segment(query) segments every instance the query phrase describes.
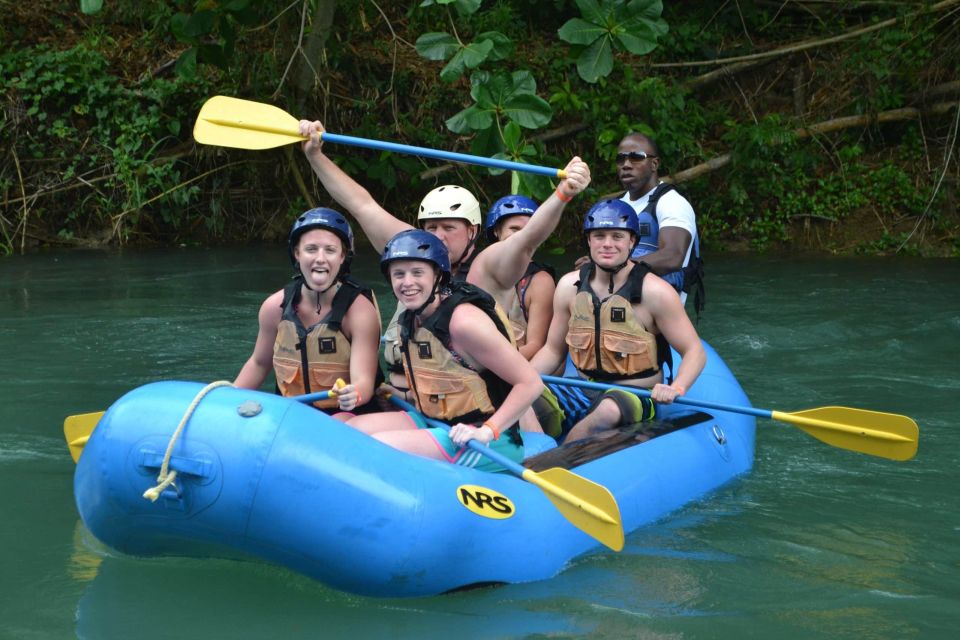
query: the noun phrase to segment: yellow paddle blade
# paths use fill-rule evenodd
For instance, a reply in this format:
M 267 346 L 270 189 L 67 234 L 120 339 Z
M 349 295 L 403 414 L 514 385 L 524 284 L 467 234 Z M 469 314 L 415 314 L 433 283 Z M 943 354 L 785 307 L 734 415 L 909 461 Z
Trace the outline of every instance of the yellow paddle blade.
M 771 411 L 771 418 L 796 425 L 810 435 L 830 445 L 875 456 L 896 460 L 908 460 L 916 454 L 919 436 L 918 424 L 912 419 L 903 415 L 844 407 L 821 407 L 790 413 Z
M 64 435 L 72 457 L 75 463 L 78 461 L 86 443 L 105 411 L 91 413 L 69 416 L 65 419 L 64 426 Z
M 202 144 L 252 150 L 267 149 L 303 141 L 305 137 L 299 134 L 299 121 L 281 109 L 271 105 L 225 96 L 216 96 L 211 98 L 203 105 L 197 119 L 193 132 L 195 140 Z
M 616 500 L 607 488 L 562 468 L 552 468 L 539 472 L 526 469 L 521 477 L 542 489 L 562 515 L 575 526 L 614 551 L 621 551 L 624 545 L 624 534 L 620 513 Z

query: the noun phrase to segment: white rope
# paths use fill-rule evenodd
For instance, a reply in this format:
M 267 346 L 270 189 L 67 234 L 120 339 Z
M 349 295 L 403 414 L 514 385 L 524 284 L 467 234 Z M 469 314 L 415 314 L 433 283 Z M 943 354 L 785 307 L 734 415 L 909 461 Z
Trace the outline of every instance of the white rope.
M 231 382 L 222 380 L 213 382 L 204 387 L 192 401 L 171 438 L 165 453 L 157 480 L 158 484 L 144 492 L 143 497 L 155 502 L 163 491 L 175 482 L 177 471 L 169 471 L 169 463 L 174 446 L 198 404 L 206 394 L 216 388 L 224 386 L 232 386 Z

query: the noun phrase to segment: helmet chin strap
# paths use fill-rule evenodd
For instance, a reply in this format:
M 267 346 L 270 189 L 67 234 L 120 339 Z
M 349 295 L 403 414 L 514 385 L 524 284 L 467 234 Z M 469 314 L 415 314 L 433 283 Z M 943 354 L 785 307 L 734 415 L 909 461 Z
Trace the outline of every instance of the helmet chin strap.
M 470 239 L 461 255 L 457 261 L 450 266 L 452 270 L 455 266 L 458 271 L 460 266 L 465 259 L 471 252 L 475 245 L 479 232 Z
M 618 273 L 626 267 L 629 262 L 629 259 L 619 265 L 611 268 L 598 265 L 594 263 L 599 269 L 610 274 L 609 285 L 609 292 L 611 295 L 614 291 L 614 278 L 616 275 Z

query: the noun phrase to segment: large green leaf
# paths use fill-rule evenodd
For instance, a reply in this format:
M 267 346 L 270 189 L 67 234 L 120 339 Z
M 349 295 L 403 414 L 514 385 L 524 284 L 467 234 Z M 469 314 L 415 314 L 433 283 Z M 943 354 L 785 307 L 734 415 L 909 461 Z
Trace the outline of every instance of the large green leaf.
M 419 6 L 426 7 L 436 5 L 453 5 L 458 14 L 462 16 L 470 15 L 476 12 L 480 7 L 482 0 L 423 0 Z
M 606 16 L 609 11 L 610 0 L 604 0 L 605 7 L 601 7 L 600 3 L 595 0 L 576 0 L 577 7 L 585 20 L 598 24 L 602 24 L 605 20 Z
M 416 50 L 421 57 L 431 60 L 445 60 L 452 56 L 459 49 L 460 45 L 458 41 L 448 33 L 442 32 L 431 32 L 421 35 L 416 41 L 415 46 Z
M 511 120 L 524 127 L 534 129 L 546 125 L 552 119 L 552 109 L 546 101 L 533 94 L 520 94 L 511 97 L 503 106 L 503 110 Z
M 611 72 L 613 63 L 612 48 L 612 40 L 608 36 L 598 39 L 581 54 L 577 61 L 578 74 L 586 81 L 594 84 L 600 77 L 604 77 Z
M 618 32 L 615 37 L 616 41 L 626 50 L 635 55 L 644 55 L 654 50 L 657 46 L 657 34 L 645 25 L 641 23 L 636 23 L 631 30 L 627 31 Z
M 558 34 L 561 39 L 572 44 L 583 45 L 589 45 L 606 33 L 606 29 L 600 25 L 578 18 L 573 18 L 565 23 L 558 31 Z
M 655 22 L 661 18 L 663 7 L 661 0 L 631 0 L 626 6 L 628 14 L 640 19 Z
M 493 43 L 489 39 L 482 42 L 473 42 L 459 49 L 450 61 L 440 72 L 440 76 L 444 81 L 451 82 L 459 78 L 463 73 L 466 68 L 473 69 L 480 65 L 486 59 L 493 47 Z
M 489 129 L 493 123 L 494 119 L 495 110 L 491 108 L 476 104 L 462 110 L 447 120 L 446 125 L 451 131 L 461 134 L 468 134 L 474 131 Z
M 491 61 L 503 60 L 511 57 L 515 48 L 513 41 L 507 36 L 497 31 L 488 31 L 478 35 L 476 39 L 478 42 L 487 40 L 492 42 L 493 46 L 487 58 Z

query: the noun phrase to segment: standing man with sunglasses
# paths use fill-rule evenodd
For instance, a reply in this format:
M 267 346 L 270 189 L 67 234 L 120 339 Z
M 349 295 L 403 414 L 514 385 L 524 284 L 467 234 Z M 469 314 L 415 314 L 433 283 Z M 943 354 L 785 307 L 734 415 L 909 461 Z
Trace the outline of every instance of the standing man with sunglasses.
M 684 304 L 689 291 L 694 291 L 694 307 L 698 316 L 703 306 L 703 271 L 694 210 L 688 201 L 671 185 L 660 180 L 658 173 L 660 158 L 659 150 L 654 140 L 640 133 L 630 133 L 619 142 L 616 160 L 618 177 L 626 192 L 620 199 L 631 205 L 637 214 L 641 229 L 640 241 L 631 257 L 638 262 L 643 262 L 677 289 Z

